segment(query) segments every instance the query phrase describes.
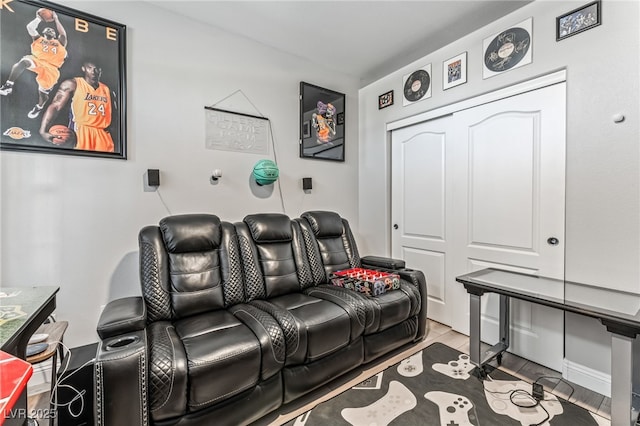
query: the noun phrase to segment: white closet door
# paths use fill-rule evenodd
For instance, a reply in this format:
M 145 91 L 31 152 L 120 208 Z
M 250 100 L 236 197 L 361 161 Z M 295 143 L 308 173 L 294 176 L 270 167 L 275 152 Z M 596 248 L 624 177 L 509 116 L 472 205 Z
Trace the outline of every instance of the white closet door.
M 558 84 L 468 109 L 446 117 L 397 130 L 392 133 L 392 221 L 399 228 L 392 230 L 392 255 L 406 259 L 409 266 L 425 271 L 429 288 L 429 317 L 447 324 L 464 333 L 469 333 L 468 296 L 462 285 L 455 281 L 455 276 L 486 267 L 494 267 L 559 278 L 564 278 L 565 83 Z M 561 312 L 523 302 L 512 302 L 512 320 L 511 351 L 560 371 L 563 357 L 563 316 Z M 497 296 L 483 297 L 483 340 L 493 344 L 498 340 L 497 323 L 498 315 Z
M 428 317 L 443 324 L 450 324 L 452 309 L 447 305 L 448 297 L 447 293 L 452 271 L 450 253 L 451 230 L 447 215 L 451 208 L 447 203 L 451 201 L 447 194 L 451 192 L 451 181 L 447 176 L 452 157 L 447 152 L 452 146 L 448 140 L 450 117 L 432 120 L 392 132 L 392 156 L 393 160 L 392 173 L 392 252 L 394 257 L 405 259 L 409 266 L 422 270 L 427 278 L 428 296 Z

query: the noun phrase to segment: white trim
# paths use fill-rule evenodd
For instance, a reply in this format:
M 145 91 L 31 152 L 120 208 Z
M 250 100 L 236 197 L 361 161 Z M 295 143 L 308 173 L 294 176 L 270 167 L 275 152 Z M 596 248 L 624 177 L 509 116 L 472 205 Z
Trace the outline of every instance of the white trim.
M 32 365 L 34 373 L 29 380 L 27 386 L 27 395 L 33 395 L 44 392 L 50 391 L 51 387 L 50 380 L 51 382 L 52 366 L 52 359 Z
M 484 104 L 545 87 L 566 81 L 566 70 L 562 70 L 520 83 L 501 89 L 438 108 L 388 123 L 386 126 L 387 131 L 397 130 L 397 129 L 433 119 Z
M 593 391 L 601 394 L 607 397 L 611 397 L 611 376 L 609 375 L 574 362 L 570 361 L 565 358 L 563 361 L 563 367 L 562 374 L 564 379 Z

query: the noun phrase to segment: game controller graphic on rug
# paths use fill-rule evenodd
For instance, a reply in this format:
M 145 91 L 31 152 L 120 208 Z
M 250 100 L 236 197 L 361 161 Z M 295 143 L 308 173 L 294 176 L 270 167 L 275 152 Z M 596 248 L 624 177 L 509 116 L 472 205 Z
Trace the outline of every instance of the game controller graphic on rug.
M 430 401 L 434 402 L 439 407 L 440 425 L 445 426 L 453 425 L 460 426 L 474 426 L 470 418 L 476 419 L 475 414 L 469 414 L 469 411 L 474 407 L 469 399 L 464 396 L 440 391 L 433 391 L 425 394 L 424 397 Z
M 516 381 L 486 380 L 484 383 L 485 396 L 488 404 L 495 413 L 508 416 L 513 419 L 520 422 L 522 426 L 528 426 L 532 424 L 537 424 L 545 420 L 547 416 L 546 409 L 549 417 L 544 423 L 541 423 L 542 426 L 548 426 L 554 417 L 563 413 L 563 407 L 556 397 L 550 393 L 545 392 L 544 396 L 544 400 L 540 401 L 539 405 L 532 407 L 520 407 L 511 402 L 513 401 L 521 405 L 527 405 L 535 403 L 532 397 L 528 396 L 531 390 L 531 384 L 521 381 Z M 517 393 L 510 398 L 511 392 L 518 389 L 527 392 L 518 397 Z
M 387 425 L 402 414 L 415 408 L 417 404 L 417 399 L 409 389 L 398 381 L 391 381 L 389 384 L 389 390 L 383 397 L 369 405 L 364 407 L 354 408 L 346 408 L 341 411 L 342 417 L 348 422 L 353 425 L 375 425 L 380 426 Z
M 458 360 L 454 360 L 450 361 L 446 364 L 437 363 L 432 365 L 432 368 L 436 371 L 455 379 L 465 380 L 470 377 L 469 373 L 474 369 L 474 365 L 470 361 L 469 355 L 462 354 L 458 356 Z
M 304 426 L 309 418 L 311 414 L 312 411 L 311 410 L 301 415 L 296 418 L 293 426 Z
M 596 414 L 589 411 L 588 413 L 594 420 L 597 424 L 599 426 L 611 426 L 611 424 L 610 420 L 600 416 Z
M 369 390 L 376 390 L 381 388 L 382 380 L 384 372 L 383 371 L 367 379 L 352 387 L 352 389 Z
M 415 377 L 423 372 L 422 351 L 419 352 L 401 361 L 397 369 L 398 373 L 402 376 L 407 377 Z

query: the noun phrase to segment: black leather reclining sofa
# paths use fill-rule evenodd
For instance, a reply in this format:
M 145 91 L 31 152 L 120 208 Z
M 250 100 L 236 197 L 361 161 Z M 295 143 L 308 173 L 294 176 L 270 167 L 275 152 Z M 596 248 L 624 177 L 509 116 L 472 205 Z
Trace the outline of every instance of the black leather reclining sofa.
M 222 221 L 215 215 L 193 214 L 166 217 L 158 226 L 144 227 L 139 234 L 141 296 L 114 300 L 105 307 L 97 328 L 100 340 L 95 366 L 95 412 L 97 425 L 235 425 L 248 424 L 364 363 L 369 362 L 400 347 L 423 339 L 426 333 L 426 281 L 421 271 L 405 269 L 402 261 L 378 257 L 360 257 L 348 222 L 334 212 L 313 211 L 293 220 L 282 214 L 254 214 L 235 224 Z M 329 273 L 354 267 L 393 271 L 401 276 L 401 288 L 373 297 L 329 284 Z

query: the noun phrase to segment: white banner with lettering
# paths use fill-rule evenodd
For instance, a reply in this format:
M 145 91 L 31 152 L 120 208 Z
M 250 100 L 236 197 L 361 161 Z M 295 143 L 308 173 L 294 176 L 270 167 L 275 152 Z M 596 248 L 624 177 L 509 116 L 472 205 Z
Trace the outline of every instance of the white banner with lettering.
M 267 118 L 223 110 L 211 107 L 205 107 L 205 148 L 210 149 L 263 154 L 269 154 L 269 121 Z

